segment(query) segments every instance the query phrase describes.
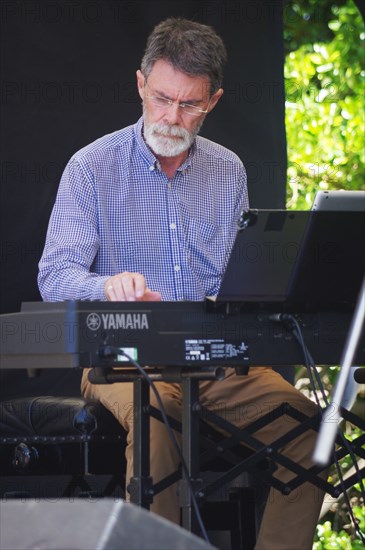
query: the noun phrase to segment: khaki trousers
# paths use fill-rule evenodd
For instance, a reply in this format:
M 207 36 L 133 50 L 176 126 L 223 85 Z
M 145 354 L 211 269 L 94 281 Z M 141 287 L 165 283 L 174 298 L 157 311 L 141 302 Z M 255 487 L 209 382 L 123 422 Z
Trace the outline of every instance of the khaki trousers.
M 200 383 L 200 397 L 201 403 L 238 427 L 243 428 L 282 403 L 287 402 L 307 415 L 314 415 L 317 411 L 317 407 L 277 373 L 269 367 L 251 367 L 247 375 L 237 376 L 233 368 L 227 368 L 225 379 L 221 381 L 205 381 Z M 271 487 L 256 545 L 256 550 L 310 550 L 323 498 L 323 492 L 310 483 L 305 483 L 286 497 Z M 84 370 L 81 389 L 84 396 L 100 400 L 115 416 L 128 433 L 126 453 L 127 465 L 127 484 L 133 473 L 133 383 L 118 383 L 107 385 L 94 385 L 89 383 L 87 378 L 88 370 Z M 167 434 L 164 424 L 151 418 L 151 474 L 155 483 L 177 469 L 179 460 Z M 309 430 L 288 444 L 282 451 L 286 456 L 306 467 L 312 466 L 311 456 L 316 438 L 316 432 Z M 178 524 L 180 515 L 176 486 L 172 485 L 155 497 L 150 510 Z M 168 414 L 176 418 L 181 418 L 182 393 L 180 384 L 174 383 L 157 382 L 157 387 Z M 269 444 L 293 428 L 297 421 L 284 415 L 255 434 L 264 444 Z M 279 464 L 274 476 L 283 481 L 289 481 L 293 475 Z M 151 391 L 151 405 L 158 406 Z

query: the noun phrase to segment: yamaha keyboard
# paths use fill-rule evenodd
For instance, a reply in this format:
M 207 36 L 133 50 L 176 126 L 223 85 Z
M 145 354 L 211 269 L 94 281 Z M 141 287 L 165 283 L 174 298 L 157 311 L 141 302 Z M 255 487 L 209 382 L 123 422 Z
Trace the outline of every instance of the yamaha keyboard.
M 144 366 L 175 366 L 199 368 L 205 366 L 304 365 L 304 354 L 297 341 L 285 323 L 280 322 L 281 316 L 272 312 L 246 310 L 242 303 L 220 304 L 207 300 L 203 302 L 93 302 L 70 301 L 60 302 L 31 302 L 23 304 L 20 312 L 0 315 L 1 345 L 1 368 L 36 369 L 41 368 L 94 367 L 124 366 L 130 363 L 126 355 Z M 351 320 L 351 312 L 322 311 L 294 315 L 302 331 L 304 341 L 316 365 L 339 365 Z M 355 365 L 365 365 L 365 345 L 363 337 L 357 351 Z

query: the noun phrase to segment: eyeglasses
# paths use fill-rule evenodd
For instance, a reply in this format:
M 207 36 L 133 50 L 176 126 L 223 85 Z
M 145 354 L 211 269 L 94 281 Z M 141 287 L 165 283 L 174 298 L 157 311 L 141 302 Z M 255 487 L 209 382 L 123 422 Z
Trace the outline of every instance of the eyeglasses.
M 206 111 L 200 108 L 185 102 L 180 103 L 176 101 L 152 94 L 153 95 L 145 94 L 145 97 L 149 99 L 153 104 L 162 109 L 169 109 L 172 105 L 176 104 L 181 110 L 182 113 L 193 116 L 199 116 L 208 112 L 210 101 L 209 102 Z

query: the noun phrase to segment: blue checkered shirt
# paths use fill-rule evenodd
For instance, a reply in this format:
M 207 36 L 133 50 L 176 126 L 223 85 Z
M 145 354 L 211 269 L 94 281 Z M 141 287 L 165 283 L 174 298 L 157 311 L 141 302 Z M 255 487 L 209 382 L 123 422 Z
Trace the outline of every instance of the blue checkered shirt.
M 161 170 L 158 161 L 142 138 L 143 118 L 136 124 L 102 137 L 75 154 L 68 163 L 62 177 L 48 229 L 45 247 L 39 266 L 38 284 L 42 296 L 45 301 L 76 300 L 105 300 L 104 283 L 109 276 L 126 271 L 143 273 L 150 289 L 160 292 L 163 300 L 198 300 L 217 294 L 234 239 L 240 210 L 248 205 L 245 169 L 236 155 L 223 147 L 199 136 L 195 140 L 188 157 L 170 181 Z

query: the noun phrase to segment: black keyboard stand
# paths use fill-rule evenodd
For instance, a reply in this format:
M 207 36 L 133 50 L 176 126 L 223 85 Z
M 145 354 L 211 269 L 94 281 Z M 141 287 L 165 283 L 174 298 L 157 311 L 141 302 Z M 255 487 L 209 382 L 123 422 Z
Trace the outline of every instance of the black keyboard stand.
M 174 368 L 174 377 L 169 369 L 165 378 L 163 369 L 151 369 L 155 380 L 181 381 L 183 386 L 182 423 L 169 417 L 170 427 L 182 433 L 182 451 L 187 471 L 181 467 L 175 472 L 154 485 L 150 475 L 149 452 L 149 418 L 152 416 L 162 421 L 161 412 L 150 406 L 148 384 L 138 372 L 129 369 L 116 371 L 105 369 L 94 369 L 92 380 L 97 383 L 99 370 L 99 382 L 104 383 L 134 381 L 134 422 L 135 435 L 134 456 L 134 474 L 128 489 L 133 503 L 148 509 L 155 495 L 174 482 L 179 481 L 179 491 L 183 527 L 192 532 L 199 533 L 196 517 L 193 509 L 191 490 L 197 501 L 202 502 L 207 496 L 233 479 L 243 472 L 252 472 L 284 494 L 289 494 L 303 483 L 309 481 L 335 498 L 359 481 L 355 474 L 341 485 L 334 486 L 321 478 L 320 474 L 325 468 L 318 465 L 307 470 L 281 454 L 280 449 L 288 442 L 308 429 L 319 429 L 321 415 L 309 417 L 285 403 L 241 430 L 199 404 L 199 381 L 203 378 L 221 378 L 221 370 L 210 367 L 208 372 L 202 372 L 201 368 L 195 369 Z M 297 420 L 298 424 L 285 435 L 274 441 L 270 446 L 266 446 L 255 437 L 255 432 L 284 414 Z M 214 483 L 203 483 L 199 476 L 202 467 L 210 461 L 222 456 L 231 465 Z M 349 411 L 341 410 L 342 416 L 363 430 L 363 434 L 350 442 L 353 454 L 365 459 L 365 422 Z M 274 476 L 275 464 L 281 464 L 294 473 L 290 482 L 284 484 Z M 341 459 L 349 453 L 342 440 L 337 438 L 336 458 Z M 360 472 L 361 478 L 365 478 L 365 467 Z M 249 453 L 240 451 L 249 448 Z
M 182 382 L 183 390 L 182 424 L 169 417 L 169 422 L 172 428 L 182 432 L 182 452 L 187 469 L 179 470 L 155 486 L 150 475 L 150 438 L 149 420 L 152 415 L 162 421 L 161 413 L 155 408 L 150 406 L 149 386 L 144 377 L 135 368 L 127 367 L 117 371 L 110 368 L 94 368 L 89 374 L 89 378 L 92 383 L 110 384 L 108 383 L 133 381 L 134 387 L 134 474 L 127 488 L 133 503 L 148 509 L 153 500 L 153 495 L 161 491 L 172 483 L 180 480 L 180 505 L 182 509 L 183 526 L 190 531 L 196 532 L 195 516 L 192 512 L 191 499 L 191 486 L 195 486 L 199 471 L 199 382 L 204 379 L 222 379 L 224 375 L 224 369 L 220 367 L 200 367 L 194 368 L 188 367 L 150 368 L 146 369 L 151 379 L 155 381 L 163 380 L 173 382 Z

